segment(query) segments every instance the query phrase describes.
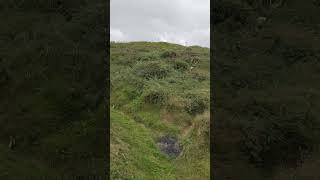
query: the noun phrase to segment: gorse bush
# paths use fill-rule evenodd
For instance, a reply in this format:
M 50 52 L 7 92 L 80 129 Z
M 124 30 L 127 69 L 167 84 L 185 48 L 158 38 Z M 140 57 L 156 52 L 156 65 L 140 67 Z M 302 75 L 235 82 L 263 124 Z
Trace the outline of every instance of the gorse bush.
M 144 100 L 146 103 L 155 104 L 163 105 L 167 99 L 167 93 L 161 90 L 152 90 L 150 91 L 144 95 Z
M 188 102 L 185 107 L 186 112 L 190 114 L 191 115 L 195 115 L 203 113 L 206 109 L 207 108 L 207 104 L 203 98 L 195 96 L 193 96 L 188 99 Z
M 183 61 L 179 60 L 180 61 L 174 61 L 174 64 L 173 65 L 174 69 L 181 71 L 183 71 L 187 70 L 189 66 L 188 63 L 187 63 Z
M 169 72 L 169 71 L 168 67 L 158 62 L 145 62 L 141 63 L 138 63 L 134 68 L 134 73 L 138 76 L 142 77 L 146 79 L 157 78 L 163 78 L 167 76 Z
M 140 55 L 137 59 L 139 60 L 137 61 L 151 61 L 158 60 L 159 58 L 159 54 L 155 52 L 146 52 L 148 53 L 144 53 Z
M 176 58 L 178 56 L 177 52 L 170 50 L 165 50 L 167 51 L 162 52 L 160 56 L 162 57 L 160 58 Z

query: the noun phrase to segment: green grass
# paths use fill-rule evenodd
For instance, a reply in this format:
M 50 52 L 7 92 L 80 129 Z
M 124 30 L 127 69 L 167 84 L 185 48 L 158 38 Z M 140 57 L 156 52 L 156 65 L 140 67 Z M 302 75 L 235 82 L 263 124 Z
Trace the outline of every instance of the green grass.
M 162 154 L 160 152 L 156 147 L 151 135 L 152 132 L 142 125 L 137 123 L 132 119 L 122 113 L 115 110 L 111 109 L 111 175 L 111 179 L 161 179 L 166 180 L 175 179 L 173 174 L 174 168 L 171 163 L 169 158 Z
M 210 123 L 209 125 L 210 119 L 209 112 L 205 112 L 205 113 L 195 118 L 193 127 L 190 131 L 186 136 L 183 141 L 185 148 L 182 155 L 175 160 L 175 165 L 177 168 L 177 175 L 182 179 L 190 180 L 199 179 L 210 179 L 210 149 L 209 151 L 210 143 L 209 135 Z
M 144 152 L 145 145 L 140 145 L 140 135 L 131 135 L 130 138 L 125 138 L 121 133 L 127 134 L 136 132 L 127 126 L 125 130 L 120 127 L 125 124 L 118 124 L 118 129 L 111 128 L 113 133 L 111 139 L 118 139 L 123 144 L 130 144 L 129 151 L 122 153 L 127 157 L 131 157 L 134 159 L 128 159 L 126 166 L 122 168 L 112 169 L 112 173 L 118 174 L 124 179 L 134 175 L 134 179 L 166 179 L 160 176 L 161 172 L 166 172 L 168 167 L 171 167 L 170 174 L 170 178 L 209 179 L 209 144 L 199 141 L 198 136 L 194 135 L 187 136 L 186 131 L 191 132 L 200 122 L 197 121 L 197 117 L 209 110 L 209 49 L 195 46 L 191 47 L 186 47 L 179 45 L 167 43 L 137 42 L 132 43 L 111 43 L 111 99 L 110 103 L 114 110 L 120 113 L 129 120 L 132 126 L 143 128 L 138 131 L 146 131 L 144 139 L 148 140 L 153 149 L 158 152 L 153 156 L 148 156 L 143 160 L 138 161 L 141 155 L 137 152 Z M 185 150 L 192 149 L 188 152 L 183 152 L 183 157 L 173 158 L 169 158 L 168 162 L 151 163 L 153 159 L 158 160 L 167 155 L 161 153 L 155 145 L 158 138 L 165 135 L 169 135 L 177 137 Z M 123 164 L 120 155 L 115 155 L 114 148 L 118 146 L 112 143 L 111 148 L 111 153 L 114 157 L 112 161 L 113 164 Z M 197 64 L 191 64 L 191 60 L 192 56 L 197 56 L 201 61 Z M 201 137 L 208 140 L 210 136 L 203 136 Z M 115 114 L 112 114 L 111 118 L 119 117 Z M 209 117 L 205 118 L 208 127 Z M 154 171 L 147 169 L 146 164 Z M 191 72 L 190 67 L 194 67 Z M 192 143 L 183 143 L 188 141 Z M 163 166 L 158 166 L 163 163 Z

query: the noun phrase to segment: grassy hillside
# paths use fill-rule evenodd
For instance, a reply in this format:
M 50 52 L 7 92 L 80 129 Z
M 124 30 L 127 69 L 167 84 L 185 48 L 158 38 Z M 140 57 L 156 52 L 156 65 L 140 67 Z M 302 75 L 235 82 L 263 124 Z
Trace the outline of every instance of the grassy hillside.
M 134 120 L 127 117 L 122 113 L 112 110 L 111 117 L 112 126 L 111 133 L 112 140 L 111 153 L 111 173 L 111 179 L 133 179 L 139 177 L 139 179 L 174 179 L 173 172 L 173 166 L 165 156 L 159 152 L 155 145 L 151 136 L 150 135 L 152 132 L 143 126 L 135 122 Z
M 214 30 L 214 65 L 213 78 L 215 98 L 214 106 L 215 122 L 214 134 L 215 161 L 214 166 L 217 179 L 284 179 L 317 179 L 319 175 L 319 165 L 317 161 L 320 153 L 319 148 L 320 141 L 319 134 L 320 121 L 319 116 L 320 101 L 319 86 L 320 36 L 319 32 L 320 12 L 319 1 L 279 0 L 270 1 L 264 0 L 259 1 L 241 0 L 216 0 L 212 14 Z
M 83 176 L 91 176 L 95 175 L 106 176 L 105 147 L 105 134 L 99 133 L 98 129 L 105 113 L 104 103 L 105 89 L 105 66 L 103 62 L 106 44 L 101 37 L 105 37 L 105 26 L 106 6 L 102 1 L 77 1 L 73 0 L 63 1 L 10 0 L 0 2 L 0 22 L 1 26 L 0 35 L 0 152 L 0 179 L 16 180 L 53 178 Z
M 115 179 L 209 179 L 209 85 L 209 49 L 195 46 L 189 47 L 166 43 L 135 42 L 131 43 L 111 43 L 111 73 L 111 98 L 110 102 L 111 110 L 111 176 Z M 180 147 L 178 156 L 173 156 L 158 145 L 161 138 L 169 140 L 174 139 Z

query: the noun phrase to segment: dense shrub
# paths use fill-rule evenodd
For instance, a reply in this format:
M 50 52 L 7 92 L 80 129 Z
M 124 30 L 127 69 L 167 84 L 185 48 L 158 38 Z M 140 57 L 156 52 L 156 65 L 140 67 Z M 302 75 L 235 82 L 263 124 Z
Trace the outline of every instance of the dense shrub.
M 189 65 L 187 65 L 189 64 L 183 61 L 175 61 L 173 67 L 174 65 L 174 69 L 178 70 L 183 71 L 187 70 Z
M 193 96 L 189 98 L 189 102 L 186 104 L 185 108 L 186 112 L 190 114 L 191 115 L 195 115 L 203 113 L 206 110 L 207 106 L 207 105 L 204 99 L 196 96 Z
M 168 51 L 163 51 L 165 52 L 161 53 L 161 58 L 176 58 L 177 57 L 177 53 L 176 52 L 171 50 L 166 50 Z
M 139 56 L 138 59 L 140 61 L 151 61 L 159 59 L 159 55 L 157 53 L 153 52 L 147 52 L 149 53 L 144 53 Z
M 161 90 L 152 90 L 150 91 L 144 95 L 144 99 L 145 103 L 156 104 L 160 104 L 160 105 L 164 104 L 167 98 L 167 93 Z
M 144 63 L 139 63 L 135 66 L 134 71 L 136 75 L 147 79 L 156 78 L 161 78 L 166 77 L 169 71 L 167 67 L 157 62 L 142 62 Z

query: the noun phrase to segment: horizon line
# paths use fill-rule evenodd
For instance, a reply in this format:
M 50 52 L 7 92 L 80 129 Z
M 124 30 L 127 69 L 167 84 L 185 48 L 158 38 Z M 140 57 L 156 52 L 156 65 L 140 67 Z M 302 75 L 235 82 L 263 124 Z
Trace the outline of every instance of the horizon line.
M 204 48 L 209 48 L 210 50 L 210 44 L 209 46 L 205 46 L 196 44 L 191 45 L 176 43 L 178 42 L 159 41 L 145 41 L 141 40 L 133 41 L 119 41 L 111 40 L 108 42 L 113 43 L 137 43 L 141 42 L 154 43 L 165 43 L 177 45 L 188 47 L 197 46 Z

